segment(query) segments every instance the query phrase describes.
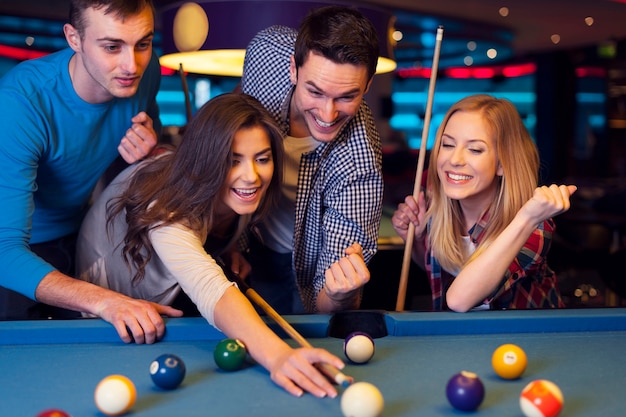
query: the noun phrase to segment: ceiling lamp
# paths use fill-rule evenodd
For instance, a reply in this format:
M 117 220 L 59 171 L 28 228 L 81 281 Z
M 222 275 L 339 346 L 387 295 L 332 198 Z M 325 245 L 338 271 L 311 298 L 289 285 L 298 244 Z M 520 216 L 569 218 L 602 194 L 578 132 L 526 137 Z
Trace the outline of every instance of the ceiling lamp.
M 283 0 L 279 1 L 265 0 L 236 0 L 234 1 L 213 1 L 191 2 L 166 8 L 161 11 L 162 21 L 162 42 L 163 54 L 160 58 L 161 66 L 175 70 L 183 68 L 185 72 L 210 75 L 242 77 L 245 49 L 253 37 L 261 30 L 273 25 L 281 25 L 298 28 L 301 21 L 312 9 L 338 3 L 325 3 Z M 394 29 L 392 15 L 388 12 L 368 6 L 354 6 L 372 22 L 377 29 L 380 41 L 380 54 L 376 73 L 392 72 L 396 68 L 391 41 L 391 35 Z

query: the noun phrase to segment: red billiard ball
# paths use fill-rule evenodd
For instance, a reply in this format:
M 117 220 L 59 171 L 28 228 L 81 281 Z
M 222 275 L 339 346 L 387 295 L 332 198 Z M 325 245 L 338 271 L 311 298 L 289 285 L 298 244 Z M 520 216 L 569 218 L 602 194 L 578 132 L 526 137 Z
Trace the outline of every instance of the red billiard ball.
M 505 379 L 517 379 L 523 374 L 527 366 L 527 356 L 523 349 L 516 345 L 512 344 L 505 344 L 498 347 L 494 352 L 492 356 L 492 366 L 497 375 Z
M 563 395 L 559 387 L 551 381 L 543 380 L 536 380 L 529 383 L 522 391 L 520 395 L 520 407 L 525 416 L 530 417 L 557 417 L 562 408 L 564 400 Z
M 368 362 L 373 357 L 375 350 L 375 345 L 371 336 L 364 332 L 357 332 L 359 331 L 350 333 L 345 339 L 343 346 L 344 354 L 351 362 L 360 364 Z
M 51 409 L 40 412 L 36 417 L 71 417 L 69 414 L 64 411 L 57 409 Z
M 186 366 L 181 358 L 173 354 L 163 354 L 156 358 L 150 365 L 150 375 L 155 385 L 163 389 L 169 390 L 177 388 L 183 382 L 186 372 Z
M 463 371 L 452 376 L 449 380 L 446 389 L 446 395 L 448 400 L 453 407 L 459 410 L 466 411 L 473 411 L 477 409 L 483 401 L 485 393 L 484 385 L 477 374 L 467 371 Z
M 220 369 L 227 371 L 234 371 L 242 368 L 246 358 L 247 352 L 245 345 L 240 340 L 227 338 L 219 342 L 214 349 L 214 358 L 215 362 Z

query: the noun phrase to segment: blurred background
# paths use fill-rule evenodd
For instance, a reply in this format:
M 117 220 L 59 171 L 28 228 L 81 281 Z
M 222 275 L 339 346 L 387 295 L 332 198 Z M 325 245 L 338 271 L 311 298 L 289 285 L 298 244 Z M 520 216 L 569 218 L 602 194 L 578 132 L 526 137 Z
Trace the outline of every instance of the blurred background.
M 570 211 L 556 218 L 558 229 L 548 261 L 557 272 L 569 308 L 625 305 L 626 288 L 626 129 L 626 0 L 436 0 L 381 0 L 331 3 L 353 5 L 368 15 L 378 26 L 383 54 L 395 63 L 395 70 L 377 75 L 367 100 L 376 118 L 384 146 L 385 214 L 381 227 L 380 250 L 370 265 L 373 279 L 366 289 L 363 308 L 394 310 L 403 246 L 390 227 L 389 219 L 396 205 L 408 194 L 412 193 L 417 157 L 420 146 L 437 27 L 444 28 L 427 150 L 448 107 L 466 94 L 487 93 L 512 100 L 539 148 L 542 162 L 541 183 L 570 182 L 579 186 Z M 0 1 L 0 77 L 19 62 L 67 47 L 61 26 L 67 21 L 69 0 Z M 200 51 L 242 50 L 257 30 L 278 23 L 296 26 L 310 8 L 330 3 L 289 0 L 199 1 L 209 23 Z M 178 65 L 167 67 L 162 60 L 163 83 L 158 99 L 165 128 L 163 140 L 175 140 L 187 121 L 187 105 L 192 113 L 211 97 L 236 88 L 240 80 L 237 70 L 226 74 L 209 69 L 178 72 Z M 173 20 L 184 2 L 157 0 L 157 32 L 154 46 L 160 57 L 179 52 L 173 42 Z M 412 266 L 407 298 L 407 309 L 429 309 L 429 289 L 422 272 Z M 218 58 L 202 58 L 203 62 L 222 60 Z

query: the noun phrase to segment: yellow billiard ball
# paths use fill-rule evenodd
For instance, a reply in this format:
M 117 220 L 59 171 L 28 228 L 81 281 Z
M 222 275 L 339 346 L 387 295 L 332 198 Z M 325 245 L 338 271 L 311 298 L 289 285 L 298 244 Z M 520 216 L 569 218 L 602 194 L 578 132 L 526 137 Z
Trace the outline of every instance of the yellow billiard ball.
M 127 376 L 117 375 L 110 375 L 100 381 L 97 386 L 94 393 L 94 398 L 96 405 L 101 412 L 109 416 L 118 416 L 127 413 L 133 407 L 137 395 L 135 385 Z
M 523 349 L 516 345 L 512 344 L 505 344 L 498 347 L 494 352 L 492 356 L 492 365 L 494 370 L 497 375 L 504 379 L 517 379 L 523 374 L 527 366 L 527 356 Z

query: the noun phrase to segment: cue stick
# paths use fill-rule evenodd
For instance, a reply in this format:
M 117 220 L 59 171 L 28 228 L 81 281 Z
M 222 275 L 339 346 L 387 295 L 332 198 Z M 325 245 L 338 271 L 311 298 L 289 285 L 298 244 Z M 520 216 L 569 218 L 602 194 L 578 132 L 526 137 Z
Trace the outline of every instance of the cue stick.
M 185 73 L 183 69 L 183 64 L 179 62 L 179 74 L 181 78 L 183 91 L 185 100 L 186 118 L 188 124 L 191 121 L 192 117 L 191 102 L 190 102 L 188 85 Z
M 429 130 L 432 111 L 434 92 L 436 82 L 441 44 L 443 37 L 443 26 L 439 26 L 437 30 L 435 47 L 430 77 L 426 109 L 418 159 L 417 168 L 413 192 L 413 196 L 417 201 L 421 188 L 422 178 Z M 413 223 L 409 222 L 406 240 L 396 305 L 396 311 L 404 311 L 409 269 L 410 268 L 412 247 L 414 236 L 415 227 Z
M 308 341 L 270 305 L 236 273 L 231 270 L 221 260 L 217 260 L 219 266 L 220 265 L 228 279 L 236 283 L 245 296 L 255 303 L 291 337 L 295 341 L 302 347 L 309 348 L 314 348 Z M 346 387 L 354 382 L 353 378 L 344 374 L 338 369 L 330 364 L 322 363 L 316 363 L 315 365 L 325 376 L 339 385 Z

